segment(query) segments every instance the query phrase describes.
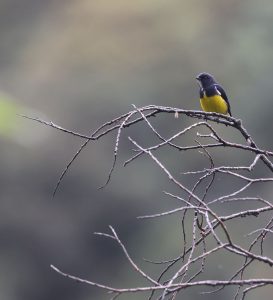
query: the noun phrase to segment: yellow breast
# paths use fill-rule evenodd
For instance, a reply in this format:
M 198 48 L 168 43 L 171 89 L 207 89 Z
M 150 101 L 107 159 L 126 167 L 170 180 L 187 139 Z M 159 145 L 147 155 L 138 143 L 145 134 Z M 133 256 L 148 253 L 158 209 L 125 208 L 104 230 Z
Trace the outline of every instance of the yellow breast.
M 225 100 L 219 95 L 215 95 L 210 97 L 205 96 L 202 98 L 200 100 L 201 107 L 204 111 L 209 112 L 214 112 L 223 114 L 227 114 L 228 112 L 228 106 Z

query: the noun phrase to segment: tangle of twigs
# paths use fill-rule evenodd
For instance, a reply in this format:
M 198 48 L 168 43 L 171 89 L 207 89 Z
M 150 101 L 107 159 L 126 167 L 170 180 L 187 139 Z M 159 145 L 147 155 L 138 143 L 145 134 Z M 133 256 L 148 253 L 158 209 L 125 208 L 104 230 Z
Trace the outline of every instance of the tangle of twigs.
M 252 196 L 244 196 L 250 187 L 260 184 L 269 184 L 273 183 L 273 177 L 265 177 L 255 176 L 254 170 L 258 162 L 262 162 L 269 171 L 273 172 L 273 165 L 271 161 L 273 152 L 258 147 L 254 140 L 243 126 L 240 120 L 221 114 L 150 105 L 139 108 L 133 105 L 133 110 L 103 124 L 87 136 L 63 128 L 51 122 L 26 116 L 24 117 L 61 131 L 83 139 L 83 143 L 67 164 L 60 176 L 53 193 L 53 198 L 71 165 L 89 142 L 100 139 L 111 132 L 116 132 L 116 137 L 114 142 L 113 161 L 106 182 L 103 187 L 109 183 L 115 169 L 119 151 L 120 141 L 124 134 L 124 129 L 142 121 L 146 125 L 148 130 L 158 138 L 158 143 L 148 147 L 142 145 L 133 137 L 127 137 L 137 151 L 123 165 L 128 165 L 144 155 L 151 159 L 160 172 L 166 176 L 166 180 L 176 186 L 181 193 L 163 192 L 166 197 L 176 200 L 178 204 L 177 208 L 167 211 L 154 212 L 148 215 L 138 217 L 142 219 L 154 219 L 182 213 L 183 246 L 178 257 L 165 261 L 159 261 L 145 260 L 147 264 L 156 264 L 163 267 L 160 273 L 155 279 L 136 264 L 113 227 L 110 225 L 110 233 L 95 233 L 103 237 L 110 238 L 120 246 L 121 250 L 133 269 L 146 281 L 148 285 L 129 288 L 117 288 L 80 278 L 64 272 L 52 265 L 51 267 L 58 273 L 73 280 L 97 287 L 111 294 L 112 299 L 117 299 L 121 294 L 150 292 L 148 299 L 175 299 L 187 289 L 198 287 L 206 287 L 206 293 L 216 293 L 229 286 L 237 286 L 233 299 L 245 299 L 251 291 L 273 284 L 273 278 L 250 278 L 245 274 L 254 265 L 260 264 L 269 269 L 273 266 L 273 254 L 266 251 L 264 247 L 265 241 L 273 232 L 273 206 L 271 202 L 256 195 Z M 170 147 L 177 151 L 191 151 L 199 149 L 209 163 L 207 168 L 194 171 L 181 172 L 181 177 L 188 176 L 196 177 L 193 187 L 187 186 L 182 179 L 173 175 L 172 170 L 168 169 L 157 155 L 157 150 L 163 147 Z M 153 126 L 151 118 L 159 114 L 182 115 L 189 118 L 199 120 L 169 136 L 165 137 Z M 216 254 L 232 254 L 241 264 L 235 264 L 232 271 L 227 271 L 226 280 L 217 280 L 209 278 L 209 267 L 208 259 Z M 225 165 L 217 166 L 213 156 L 209 151 L 213 148 L 220 152 L 223 148 L 236 149 L 252 154 L 252 159 L 247 165 L 235 166 Z M 265 225 L 258 226 L 250 231 L 242 238 L 245 242 L 243 247 L 234 237 L 230 227 L 231 223 L 237 222 L 240 227 L 249 217 Z M 225 176 L 241 182 L 236 188 L 230 187 L 219 196 L 213 198 L 210 192 L 219 176 Z M 237 143 L 228 140 L 220 135 L 213 126 L 214 122 L 235 129 L 245 142 Z M 180 146 L 178 142 L 185 134 L 204 127 L 208 134 L 198 134 L 192 145 Z M 232 203 L 244 203 L 239 210 L 228 214 L 219 213 L 219 204 L 228 205 Z M 186 233 L 185 226 L 186 219 L 191 225 L 191 234 Z M 257 208 L 252 208 L 255 203 Z

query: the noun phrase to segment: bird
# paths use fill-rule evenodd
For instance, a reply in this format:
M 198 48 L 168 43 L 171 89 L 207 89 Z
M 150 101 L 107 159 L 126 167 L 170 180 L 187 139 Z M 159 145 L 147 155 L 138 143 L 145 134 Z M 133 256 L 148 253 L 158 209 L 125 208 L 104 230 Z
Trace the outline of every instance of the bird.
M 197 75 L 196 78 L 198 80 L 200 87 L 200 100 L 201 108 L 206 112 L 214 112 L 226 115 L 232 116 L 231 112 L 230 105 L 228 98 L 222 86 L 217 83 L 213 76 L 208 73 L 203 72 Z

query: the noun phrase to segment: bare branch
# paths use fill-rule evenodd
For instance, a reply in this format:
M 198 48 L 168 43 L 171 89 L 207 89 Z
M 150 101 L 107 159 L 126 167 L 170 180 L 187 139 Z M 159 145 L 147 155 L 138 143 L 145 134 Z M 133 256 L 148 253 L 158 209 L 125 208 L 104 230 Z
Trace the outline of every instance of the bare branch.
M 143 155 L 147 156 L 165 176 L 167 183 L 177 191 L 163 192 L 169 199 L 173 199 L 176 206 L 171 209 L 164 209 L 156 208 L 154 212 L 137 218 L 142 219 L 154 219 L 169 216 L 170 218 L 177 214 L 181 215 L 181 228 L 182 242 L 177 251 L 176 258 L 157 260 L 143 260 L 147 263 L 162 266 L 156 280 L 149 275 L 144 268 L 140 268 L 130 256 L 125 246 L 114 229 L 110 226 L 111 233 L 94 233 L 110 239 L 118 244 L 131 268 L 147 281 L 148 286 L 137 286 L 130 288 L 117 288 L 84 279 L 63 272 L 54 266 L 51 266 L 57 273 L 78 282 L 84 283 L 101 289 L 111 294 L 112 299 L 116 299 L 123 294 L 149 292 L 148 299 L 173 300 L 186 289 L 200 286 L 212 288 L 207 293 L 216 293 L 225 288 L 232 286 L 237 286 L 233 299 L 245 299 L 252 290 L 265 287 L 273 284 L 273 279 L 261 278 L 247 278 L 248 271 L 257 266 L 265 268 L 273 268 L 273 258 L 264 245 L 273 232 L 272 199 L 266 199 L 257 193 L 253 194 L 254 187 L 261 185 L 271 188 L 273 178 L 268 175 L 261 176 L 260 166 L 272 173 L 273 169 L 272 157 L 273 153 L 258 146 L 242 124 L 241 120 L 221 114 L 152 105 L 137 108 L 134 104 L 132 110 L 104 123 L 88 135 L 82 134 L 64 128 L 52 122 L 33 117 L 21 116 L 59 131 L 84 139 L 78 150 L 72 157 L 62 172 L 54 189 L 53 198 L 72 164 L 90 142 L 96 141 L 111 133 L 115 133 L 113 152 L 113 159 L 106 182 L 102 187 L 106 186 L 110 182 L 120 154 L 121 141 L 125 136 L 125 129 L 138 123 L 142 122 L 154 142 L 146 146 L 141 146 L 137 141 L 137 136 L 127 137 L 134 147 L 129 158 L 124 162 L 124 166 L 134 163 Z M 159 150 L 163 147 L 176 151 L 188 151 L 195 155 L 200 153 L 207 164 L 206 168 L 194 170 L 179 170 L 182 175 L 178 177 L 163 161 Z M 211 280 L 209 270 L 212 263 L 209 258 L 216 253 L 226 254 L 227 252 L 240 259 L 241 264 L 232 266 L 232 271 L 224 273 L 226 280 Z M 169 114 L 173 118 L 182 115 L 193 121 L 171 134 L 162 134 L 151 118 L 160 114 Z M 244 164 L 236 165 L 227 163 L 227 158 L 218 163 L 218 159 L 214 155 L 215 151 L 219 152 L 224 148 L 250 155 L 249 161 Z M 230 230 L 230 223 L 235 222 L 242 226 L 250 217 L 253 225 L 250 229 L 238 238 L 239 233 L 235 233 Z M 215 123 L 226 126 L 239 134 L 241 142 L 234 142 L 234 138 L 225 138 L 216 127 Z M 227 183 L 229 179 L 236 180 L 236 186 L 228 185 L 221 191 L 216 193 L 214 188 L 224 176 Z M 186 143 L 184 137 L 192 136 L 192 141 Z M 232 211 L 222 209 L 237 203 L 232 206 Z

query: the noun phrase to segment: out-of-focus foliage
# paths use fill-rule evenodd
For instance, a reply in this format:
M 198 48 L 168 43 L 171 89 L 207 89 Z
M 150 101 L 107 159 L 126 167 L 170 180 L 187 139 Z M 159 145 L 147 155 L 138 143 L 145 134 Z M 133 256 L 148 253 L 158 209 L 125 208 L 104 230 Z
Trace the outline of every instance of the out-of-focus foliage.
M 17 105 L 10 100 L 6 95 L 2 94 L 0 94 L 0 134 L 8 136 L 16 127 L 16 115 L 18 110 Z
M 108 224 L 113 224 L 135 257 L 161 258 L 178 255 L 180 242 L 180 220 L 167 220 L 153 224 L 135 221 L 137 215 L 158 211 L 173 206 L 161 195 L 161 189 L 170 188 L 163 177 L 145 158 L 126 168 L 121 167 L 121 160 L 129 157 L 130 144 L 124 140 L 112 182 L 104 191 L 97 191 L 97 187 L 105 182 L 111 162 L 114 142 L 110 136 L 86 149 L 72 167 L 55 199 L 51 200 L 51 193 L 60 173 L 80 144 L 81 140 L 14 116 L 18 106 L 31 108 L 28 114 L 51 120 L 67 128 L 87 133 L 104 122 L 130 109 L 133 102 L 136 106 L 156 104 L 199 110 L 197 85 L 194 78 L 201 71 L 211 72 L 223 84 L 229 96 L 234 116 L 241 118 L 255 140 L 266 148 L 272 147 L 271 129 L 272 125 L 273 33 L 273 2 L 269 0 L 261 1 L 228 1 L 208 0 L 204 1 L 158 0 L 127 1 L 85 0 L 71 1 L 1 0 L 0 8 L 0 90 L 16 100 L 15 104 L 5 99 L 0 114 L 0 132 L 6 135 L 15 126 L 17 141 L 0 136 L 1 147 L 0 256 L 0 298 L 12 300 L 37 299 L 102 299 L 96 290 L 77 285 L 60 277 L 49 269 L 51 262 L 71 273 L 120 286 L 122 282 L 129 285 L 137 278 L 127 272 L 127 265 L 123 266 L 120 253 L 111 243 L 92 236 L 92 231 L 105 231 Z M 193 160 L 190 154 L 183 153 L 178 157 L 163 152 L 164 162 L 177 173 L 207 166 L 201 155 L 199 161 Z M 173 120 L 161 118 L 155 121 L 165 135 L 177 131 L 184 119 Z M 217 154 L 218 164 L 223 159 L 230 159 L 235 165 L 247 159 L 227 152 Z M 146 128 L 138 126 L 131 131 L 138 136 L 141 143 L 148 146 Z M 195 294 L 188 299 L 213 299 L 211 295 L 206 297 Z M 224 270 L 218 265 L 215 276 L 224 276 Z M 272 193 L 272 189 L 267 191 L 253 191 L 259 195 Z M 223 294 L 221 299 L 230 299 L 230 295 Z M 230 134 L 223 128 L 220 133 Z

